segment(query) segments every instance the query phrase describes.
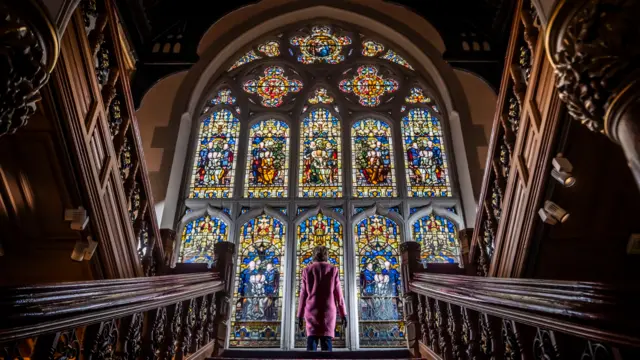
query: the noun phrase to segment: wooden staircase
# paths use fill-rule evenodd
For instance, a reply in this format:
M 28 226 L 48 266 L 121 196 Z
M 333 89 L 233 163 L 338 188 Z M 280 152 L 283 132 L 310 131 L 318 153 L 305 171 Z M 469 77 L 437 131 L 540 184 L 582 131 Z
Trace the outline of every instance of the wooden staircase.
M 272 350 L 225 350 L 217 357 L 209 359 L 408 359 L 412 358 L 411 352 L 407 349 L 398 349 L 396 350 L 367 350 L 345 351 L 338 350 L 333 352 L 309 352 L 302 350 L 292 350 L 288 351 Z

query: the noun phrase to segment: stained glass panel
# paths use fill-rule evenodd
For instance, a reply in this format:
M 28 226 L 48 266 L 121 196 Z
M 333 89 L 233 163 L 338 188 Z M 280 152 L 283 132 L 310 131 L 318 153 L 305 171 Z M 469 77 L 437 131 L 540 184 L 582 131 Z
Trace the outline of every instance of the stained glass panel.
M 397 64 L 403 66 L 408 69 L 413 70 L 415 69 L 403 58 L 395 52 L 392 50 L 388 50 L 384 55 L 379 58 L 381 58 Z
M 280 44 L 276 41 L 271 40 L 259 45 L 258 47 L 258 51 L 262 52 L 264 54 L 269 57 L 275 57 L 280 55 L 279 45 Z
M 388 93 L 395 92 L 399 86 L 398 82 L 392 79 L 384 78 L 378 74 L 378 69 L 373 66 L 362 66 L 357 69 L 357 74 L 352 78 L 342 80 L 339 85 L 340 90 L 346 93 L 352 93 L 359 98 L 359 103 L 363 106 L 374 107 L 380 104 L 380 97 Z
M 311 34 L 307 36 L 296 36 L 291 38 L 290 43 L 300 48 L 300 53 L 297 58 L 300 63 L 307 64 L 320 63 L 337 64 L 343 61 L 345 57 L 342 54 L 344 46 L 351 44 L 351 39 L 347 36 L 336 36 L 330 26 L 316 26 L 311 29 Z
M 231 105 L 235 104 L 237 100 L 235 96 L 232 95 L 231 90 L 227 89 L 223 89 L 219 91 L 213 99 L 211 99 L 211 105 L 215 105 L 224 104 Z
M 295 299 L 298 299 L 301 273 L 304 268 L 312 263 L 313 253 L 313 248 L 320 245 L 326 246 L 329 252 L 329 257 L 328 262 L 339 268 L 341 283 L 344 291 L 344 274 L 343 253 L 344 249 L 343 240 L 343 228 L 340 222 L 330 217 L 324 216 L 321 212 L 316 215 L 308 218 L 298 225 L 297 230 L 297 255 L 296 278 L 295 282 L 296 290 L 296 295 Z M 336 336 L 333 341 L 334 347 L 346 347 L 344 332 L 342 326 L 337 323 L 336 330 Z M 296 347 L 306 347 L 306 342 L 305 331 L 296 331 Z
M 379 215 L 373 215 L 359 221 L 355 226 L 354 233 L 358 274 L 356 274 L 360 336 L 360 347 L 406 347 L 402 309 L 401 294 L 400 257 L 399 253 L 400 235 L 400 230 L 397 224 L 390 219 Z
M 333 103 L 334 99 L 329 95 L 327 89 L 323 88 L 319 88 L 317 89 L 316 89 L 313 96 L 308 99 L 309 104 L 315 105 L 316 104 L 329 104 Z
M 189 198 L 231 198 L 233 194 L 233 183 L 235 171 L 235 155 L 237 151 L 238 138 L 240 124 L 238 119 L 228 109 L 222 109 L 213 113 L 201 122 L 198 139 L 198 144 L 191 184 Z
M 457 234 L 457 230 L 455 226 L 449 219 L 432 213 L 429 215 L 415 221 L 412 227 L 412 238 L 421 245 L 421 259 L 426 263 L 460 263 L 460 247 Z
M 250 138 L 245 176 L 245 185 L 244 196 L 251 198 L 280 198 L 288 196 L 289 156 L 289 126 L 283 121 L 271 119 L 258 122 L 251 127 L 249 133 Z
M 325 108 L 316 108 L 311 110 L 303 121 L 301 128 L 301 135 L 299 183 L 299 197 L 327 197 L 331 198 L 342 197 L 342 176 L 340 126 L 340 121 Z
M 225 222 L 218 218 L 205 215 L 186 224 L 182 232 L 182 239 L 178 261 L 178 263 L 212 263 L 214 254 L 214 244 L 219 242 L 228 241 L 228 226 Z
M 235 303 L 231 320 L 230 347 L 281 347 L 281 326 L 283 298 L 283 288 L 285 281 L 284 267 L 282 263 L 285 251 L 286 227 L 278 220 L 268 215 L 261 215 L 250 220 L 241 227 L 239 235 L 239 247 L 236 274 Z
M 257 54 L 254 50 L 251 50 L 237 60 L 227 71 L 231 71 L 241 66 L 251 62 L 262 58 L 261 56 Z
M 393 197 L 397 195 L 396 189 L 391 128 L 383 121 L 375 119 L 365 119 L 355 122 L 352 128 L 352 165 L 353 197 Z
M 261 98 L 261 104 L 266 107 L 279 107 L 283 102 L 284 97 L 290 93 L 298 93 L 302 88 L 302 82 L 295 79 L 288 79 L 288 77 L 284 75 L 284 71 L 283 67 L 273 66 L 271 67 L 267 67 L 264 71 L 264 76 L 260 76 L 257 80 L 249 80 L 244 83 L 243 86 L 244 91 L 251 94 L 258 94 Z
M 362 55 L 370 57 L 374 57 L 376 56 L 384 50 L 384 46 L 380 43 L 371 40 L 367 40 L 362 43 L 363 47 L 362 51 Z
M 405 101 L 410 104 L 428 104 L 432 102 L 431 98 L 429 97 L 424 95 L 424 90 L 418 87 L 414 87 L 410 89 L 410 91 L 409 96 L 405 97 Z
M 447 197 L 452 196 L 445 150 L 442 141 L 442 129 L 439 120 L 431 115 L 427 109 L 421 108 L 415 108 L 408 111 L 407 115 L 402 120 L 402 132 L 404 145 L 408 196 L 413 197 Z

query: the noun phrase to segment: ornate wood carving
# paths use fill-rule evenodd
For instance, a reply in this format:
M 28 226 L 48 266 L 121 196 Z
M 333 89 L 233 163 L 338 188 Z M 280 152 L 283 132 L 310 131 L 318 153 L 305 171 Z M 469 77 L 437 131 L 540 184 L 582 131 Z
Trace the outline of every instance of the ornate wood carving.
M 613 360 L 614 358 L 611 352 L 607 346 L 601 343 L 589 341 L 587 341 L 582 355 L 580 360 Z
M 192 349 L 196 346 L 194 343 L 194 328 L 196 324 L 198 312 L 197 303 L 196 299 L 191 299 L 188 304 L 188 306 L 186 309 L 182 331 L 182 344 L 181 351 L 183 356 L 186 357 L 187 353 L 190 353 Z
M 130 318 L 126 334 L 124 338 L 123 345 L 123 350 L 122 354 L 123 358 L 129 360 L 133 360 L 137 359 L 140 355 L 142 351 L 142 334 L 143 318 L 143 314 L 134 314 Z
M 503 320 L 502 327 L 502 341 L 504 345 L 504 355 L 505 359 L 512 360 L 521 359 L 522 355 L 522 347 L 517 333 L 515 329 L 515 325 L 512 321 L 508 320 Z
M 204 295 L 199 301 L 198 308 L 198 312 L 196 318 L 194 334 L 194 338 L 191 351 L 192 353 L 204 345 L 204 333 L 208 315 L 209 308 L 208 303 L 208 297 Z
M 451 343 L 451 348 L 453 359 L 459 359 L 463 357 L 464 351 L 462 347 L 462 338 L 460 318 L 460 307 L 448 303 L 447 306 L 447 328 L 449 336 Z
M 99 324 L 97 328 L 97 334 L 93 343 L 90 347 L 89 358 L 91 360 L 109 360 L 114 358 L 118 337 L 118 327 L 115 319 L 105 321 Z
M 209 310 L 207 315 L 207 319 L 206 328 L 204 332 L 204 344 L 206 344 L 213 340 L 215 335 L 215 321 L 217 308 L 216 307 L 215 294 L 213 295 L 209 295 Z
M 551 331 L 538 328 L 536 332 L 536 336 L 534 340 L 533 349 L 534 357 L 539 360 L 557 360 L 561 359 L 555 339 L 554 333 Z
M 170 332 L 167 338 L 168 342 L 167 357 L 172 358 L 175 356 L 182 356 L 182 349 L 183 349 L 181 336 L 182 332 L 182 309 L 183 307 L 182 302 L 178 302 L 172 309 L 172 314 L 170 326 Z
M 480 313 L 478 326 L 479 330 L 479 341 L 480 351 L 484 358 L 491 358 L 494 354 L 494 338 L 488 316 Z
M 155 316 L 153 324 L 151 330 L 149 346 L 152 359 L 157 359 L 161 358 L 162 352 L 166 349 L 165 342 L 166 337 L 165 332 L 167 325 L 167 312 L 166 307 L 161 307 L 155 311 Z
M 418 321 L 420 325 L 421 333 L 421 339 L 420 341 L 424 344 L 430 344 L 430 336 L 427 323 L 427 313 L 426 304 L 427 300 L 425 296 L 418 296 Z
M 435 323 L 437 328 L 438 340 L 439 347 L 441 351 L 441 355 L 446 359 L 451 358 L 452 349 L 451 348 L 451 339 L 448 332 L 447 323 L 447 304 L 437 300 L 434 303 Z
M 0 3 L 0 71 L 0 136 L 14 132 L 19 128 L 25 125 L 30 116 L 35 112 L 36 104 L 41 98 L 39 91 L 47 82 L 50 74 L 54 67 L 59 53 L 58 36 L 56 31 L 45 10 L 35 0 L 7 0 Z
M 439 336 L 438 336 L 436 320 L 437 316 L 435 312 L 435 300 L 427 297 L 426 300 L 427 326 L 429 334 L 430 344 L 431 349 L 438 354 L 442 354 L 439 343 Z
M 462 307 L 461 313 L 461 324 L 462 322 L 461 334 L 462 344 L 465 348 L 462 350 L 466 352 L 468 359 L 473 360 L 481 358 L 480 355 L 478 339 L 478 314 Z

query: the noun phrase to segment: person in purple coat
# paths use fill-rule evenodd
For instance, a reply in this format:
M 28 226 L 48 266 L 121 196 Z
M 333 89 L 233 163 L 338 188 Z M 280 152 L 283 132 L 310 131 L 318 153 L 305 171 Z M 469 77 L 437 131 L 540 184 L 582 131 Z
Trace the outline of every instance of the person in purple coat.
M 339 269 L 328 263 L 328 249 L 323 246 L 316 246 L 313 251 L 313 263 L 302 271 L 301 278 L 298 309 L 297 310 L 298 326 L 301 331 L 306 322 L 307 346 L 307 351 L 316 351 L 319 342 L 323 351 L 332 351 L 332 339 L 335 335 L 336 315 L 341 317 L 343 328 L 347 327 L 346 309 L 341 286 Z

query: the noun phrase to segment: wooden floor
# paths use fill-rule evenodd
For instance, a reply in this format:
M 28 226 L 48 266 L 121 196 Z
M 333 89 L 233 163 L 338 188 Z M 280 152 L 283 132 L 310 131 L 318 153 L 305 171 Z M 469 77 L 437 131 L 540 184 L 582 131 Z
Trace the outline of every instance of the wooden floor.
M 247 350 L 225 350 L 218 359 L 367 359 L 371 360 L 380 359 L 411 359 L 411 353 L 406 349 L 400 349 L 396 350 L 367 350 L 347 351 L 321 352 L 293 351 Z

